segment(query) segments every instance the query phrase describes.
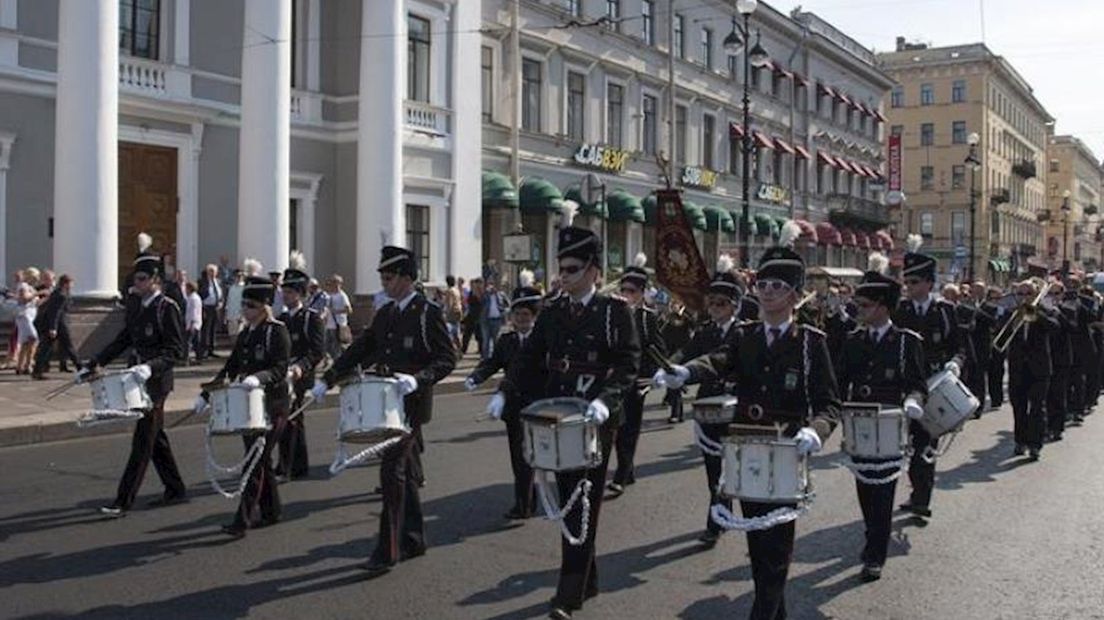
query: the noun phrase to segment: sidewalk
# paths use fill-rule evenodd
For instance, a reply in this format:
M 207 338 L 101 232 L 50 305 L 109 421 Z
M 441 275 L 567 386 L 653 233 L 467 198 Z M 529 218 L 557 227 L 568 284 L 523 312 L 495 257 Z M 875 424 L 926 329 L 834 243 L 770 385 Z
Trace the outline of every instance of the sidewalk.
M 70 381 L 71 376 L 56 371 L 47 375 L 48 380 L 34 381 L 23 375 L 16 375 L 11 371 L 0 371 L 0 448 L 4 447 L 107 434 L 130 433 L 134 426 L 129 423 L 115 423 L 83 428 L 77 426 L 76 420 L 90 408 L 91 400 L 88 387 L 83 385 L 74 386 L 65 393 L 49 401 L 45 400 L 46 394 Z M 206 423 L 206 415 L 189 415 L 201 384 L 212 379 L 224 363 L 228 351 L 220 351 L 222 358 L 186 367 L 178 367 L 175 372 L 175 388 L 165 405 L 165 427 Z M 463 391 L 463 381 L 478 362 L 478 354 L 469 353 L 461 360 L 452 374 L 435 386 L 435 394 L 445 394 Z M 337 405 L 337 390 L 331 390 L 322 406 L 332 407 Z

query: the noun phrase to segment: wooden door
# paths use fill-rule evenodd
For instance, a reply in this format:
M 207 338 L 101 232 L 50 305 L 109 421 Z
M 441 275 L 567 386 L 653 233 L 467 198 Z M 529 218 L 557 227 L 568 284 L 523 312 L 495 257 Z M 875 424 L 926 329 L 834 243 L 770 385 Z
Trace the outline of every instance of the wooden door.
M 176 263 L 177 221 L 177 150 L 174 148 L 119 142 L 119 225 L 118 248 L 120 284 L 130 271 L 137 251 L 137 234 L 145 232 L 153 237 L 152 251 L 164 257 L 167 262 Z

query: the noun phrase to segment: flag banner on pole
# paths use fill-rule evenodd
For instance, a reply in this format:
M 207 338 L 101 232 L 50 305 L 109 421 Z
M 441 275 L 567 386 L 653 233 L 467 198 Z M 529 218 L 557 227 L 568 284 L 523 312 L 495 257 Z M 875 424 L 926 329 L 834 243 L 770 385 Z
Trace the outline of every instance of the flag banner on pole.
M 658 281 L 679 298 L 688 309 L 696 311 L 703 309 L 705 292 L 709 287 L 710 275 L 697 246 L 687 215 L 684 210 L 679 190 L 665 189 L 656 191 L 657 224 L 656 231 L 656 272 Z

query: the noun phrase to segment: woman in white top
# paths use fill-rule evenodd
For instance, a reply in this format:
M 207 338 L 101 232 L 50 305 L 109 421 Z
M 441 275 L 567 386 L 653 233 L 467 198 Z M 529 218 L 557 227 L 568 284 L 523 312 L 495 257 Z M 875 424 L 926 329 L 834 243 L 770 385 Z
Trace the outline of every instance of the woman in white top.
M 38 298 L 34 287 L 38 280 L 39 274 L 38 270 L 32 267 L 25 270 L 23 274 L 23 281 L 15 288 L 15 299 L 18 305 L 15 321 L 17 335 L 16 374 L 30 374 L 38 343 L 38 335 L 34 325 L 34 320 L 37 314 L 37 306 Z

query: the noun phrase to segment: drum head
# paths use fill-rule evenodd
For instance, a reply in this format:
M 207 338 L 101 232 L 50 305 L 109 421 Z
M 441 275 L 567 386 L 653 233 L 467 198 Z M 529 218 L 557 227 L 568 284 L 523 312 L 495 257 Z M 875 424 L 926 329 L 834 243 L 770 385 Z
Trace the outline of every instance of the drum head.
M 382 442 L 392 438 L 408 434 L 405 430 L 386 428 L 381 427 L 368 430 L 352 430 L 343 432 L 340 437 L 340 441 L 353 444 L 374 444 Z
M 554 398 L 538 400 L 521 410 L 521 416 L 532 419 L 534 421 L 546 423 L 567 423 L 581 421 L 589 405 L 588 401 L 578 398 Z

